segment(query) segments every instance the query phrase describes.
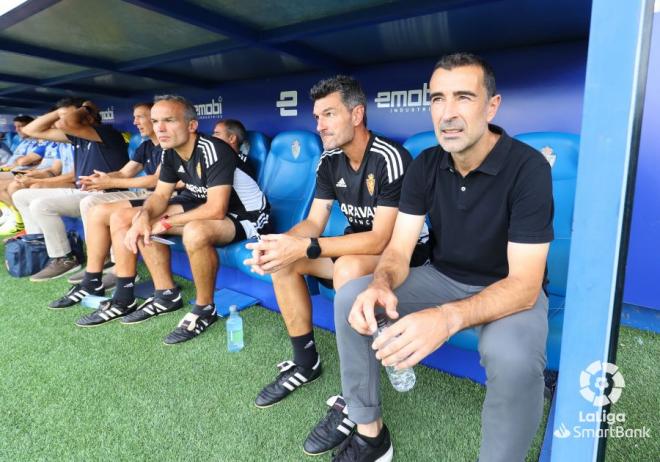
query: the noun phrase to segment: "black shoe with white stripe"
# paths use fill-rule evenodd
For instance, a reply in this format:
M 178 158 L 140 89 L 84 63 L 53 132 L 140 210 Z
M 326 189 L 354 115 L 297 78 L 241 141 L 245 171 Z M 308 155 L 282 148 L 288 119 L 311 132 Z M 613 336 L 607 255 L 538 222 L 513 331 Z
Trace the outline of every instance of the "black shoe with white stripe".
M 179 293 L 173 300 L 169 300 L 152 296 L 145 300 L 143 304 L 138 307 L 136 311 L 124 317 L 121 321 L 122 324 L 136 324 L 160 315 L 170 313 L 178 310 L 183 307 L 182 295 Z
M 333 396 L 328 399 L 326 404 L 331 407 L 326 414 L 317 424 L 305 440 L 303 447 L 304 452 L 309 455 L 320 455 L 329 451 L 340 445 L 354 430 L 356 424 L 348 418 L 348 414 L 346 404 L 342 396 Z
M 393 458 L 393 447 L 390 436 L 389 431 L 384 425 L 380 437 L 380 443 L 375 446 L 366 441 L 358 432 L 355 432 L 342 443 L 333 455 L 332 462 L 390 462 Z
M 317 379 L 321 374 L 322 370 L 320 357 L 319 355 L 316 364 L 310 369 L 304 368 L 295 364 L 293 361 L 286 361 L 277 365 L 280 371 L 276 379 L 271 383 L 262 389 L 255 401 L 255 405 L 260 408 L 266 408 L 278 403 L 298 388 Z
M 101 282 L 97 288 L 86 288 L 81 284 L 77 284 L 71 287 L 67 293 L 62 297 L 49 303 L 48 307 L 52 309 L 63 309 L 74 305 L 80 302 L 86 295 L 101 296 L 105 296 L 105 290 L 104 286 Z
M 210 315 L 206 316 L 199 316 L 189 312 L 180 322 L 176 328 L 163 340 L 165 344 L 171 345 L 188 341 L 196 337 L 202 333 L 211 325 L 217 321 L 218 317 L 214 309 Z
M 98 309 L 91 313 L 79 319 L 75 324 L 81 327 L 94 327 L 106 323 L 135 311 L 137 304 L 137 300 L 135 299 L 129 304 L 124 304 L 111 299 L 101 302 Z

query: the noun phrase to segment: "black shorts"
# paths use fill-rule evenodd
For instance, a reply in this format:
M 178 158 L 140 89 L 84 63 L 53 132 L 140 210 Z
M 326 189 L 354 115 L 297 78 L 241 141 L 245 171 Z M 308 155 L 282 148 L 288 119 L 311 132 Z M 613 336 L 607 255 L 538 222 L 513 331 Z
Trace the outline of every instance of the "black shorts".
M 186 212 L 196 208 L 203 204 L 205 202 L 198 202 L 189 200 L 185 197 L 179 196 L 174 196 L 168 200 L 168 205 L 181 205 L 185 213 Z M 132 207 L 140 207 L 144 205 L 146 199 L 133 199 L 129 201 Z

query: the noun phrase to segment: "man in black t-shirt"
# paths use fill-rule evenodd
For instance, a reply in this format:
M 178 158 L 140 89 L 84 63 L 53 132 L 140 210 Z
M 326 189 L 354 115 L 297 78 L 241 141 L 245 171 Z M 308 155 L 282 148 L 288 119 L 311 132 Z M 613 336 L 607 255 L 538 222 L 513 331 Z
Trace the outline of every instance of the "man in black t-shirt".
M 224 140 L 197 134 L 197 115 L 192 104 L 180 96 L 166 95 L 157 98 L 150 114 L 157 137 L 164 151 L 159 180 L 154 192 L 140 208 L 122 209 L 113 214 L 110 221 L 113 249 L 116 261 L 117 287 L 112 299 L 102 304 L 99 309 L 76 322 L 81 327 L 95 326 L 123 316 L 123 324 L 135 324 L 159 315 L 177 310 L 183 306 L 181 293 L 171 276 L 168 246 L 157 240 L 160 234 L 181 234 L 189 255 L 194 281 L 198 290 L 194 308 L 165 339 L 165 344 L 174 344 L 190 340 L 203 332 L 217 320 L 213 298 L 213 286 L 217 269 L 217 255 L 213 246 L 230 243 L 254 236 L 267 225 L 269 205 L 256 183 L 255 176 L 244 157 L 238 154 L 238 139 L 232 131 L 231 121 L 224 121 L 228 134 L 227 139 L 234 147 Z M 138 250 L 141 254 L 153 278 L 155 290 L 154 295 L 138 308 L 134 295 L 134 287 Z M 178 181 L 184 182 L 184 190 L 176 196 L 171 197 Z
M 379 386 L 380 364 L 403 369 L 414 365 L 443 344 L 451 335 L 465 328 L 479 326 L 479 352 L 487 377 L 487 389 L 482 411 L 480 461 L 524 461 L 542 416 L 548 299 L 541 290 L 549 244 L 553 238 L 553 205 L 550 166 L 539 152 L 509 137 L 502 129 L 490 124 L 502 100 L 496 93 L 494 75 L 489 65 L 476 56 L 461 53 L 444 57 L 437 64 L 430 81 L 431 114 L 439 147 L 426 150 L 413 162 L 405 178 L 394 233 L 373 275 L 348 282 L 335 296 L 335 319 L 342 383 L 350 419 L 357 422 L 357 429 L 333 460 L 391 460 L 392 446 L 388 431 L 382 420 Z M 422 227 L 428 214 L 434 246 L 431 265 L 411 269 L 405 264 L 415 245 L 415 235 Z M 396 322 L 374 341 L 370 335 L 376 330 L 375 306 Z M 440 401 L 433 405 L 442 412 Z
M 111 270 L 112 264 L 107 260 L 111 245 L 110 226 L 110 216 L 117 210 L 132 207 L 132 201 L 144 201 L 156 186 L 162 152 L 152 126 L 150 118 L 150 110 L 153 103 L 142 102 L 134 105 L 133 113 L 134 124 L 145 139 L 136 150 L 132 160 L 128 161 L 120 170 L 107 173 L 95 170 L 91 175 L 80 177 L 80 181 L 86 191 L 93 192 L 117 191 L 103 194 L 90 194 L 81 200 L 79 207 L 86 231 L 87 265 L 86 269 L 72 275 L 68 280 L 73 285 L 65 295 L 49 304 L 49 308 L 56 309 L 66 308 L 78 303 L 87 295 L 103 296 L 106 289 L 115 286 L 116 277 Z M 144 176 L 137 176 L 140 172 L 144 172 Z M 139 188 L 133 190 L 127 188 Z
M 258 407 L 268 407 L 280 401 L 302 385 L 316 379 L 321 374 L 321 361 L 316 349 L 312 327 L 310 297 L 303 276 L 310 275 L 331 281 L 337 289 L 351 279 L 370 273 L 375 267 L 380 255 L 390 238 L 398 208 L 399 196 L 404 173 L 411 161 L 411 155 L 399 144 L 370 132 L 366 126 L 366 98 L 358 82 L 350 77 L 339 76 L 319 82 L 309 93 L 314 103 L 314 114 L 325 151 L 322 155 L 316 173 L 317 182 L 314 200 L 307 218 L 285 234 L 262 236 L 261 242 L 247 245 L 253 250 L 253 257 L 246 262 L 258 273 L 271 273 L 277 298 L 293 348 L 294 359 L 280 365 L 280 375 L 260 392 L 255 403 Z M 335 199 L 350 224 L 343 236 L 333 237 L 320 237 L 327 223 Z M 305 447 L 306 452 L 319 453 L 331 449 L 339 440 L 322 447 Z
M 55 110 L 39 117 L 27 125 L 23 130 L 31 137 L 72 144 L 74 157 L 74 171 L 60 176 L 63 183 L 69 180 L 76 183 L 77 189 L 65 188 L 23 189 L 16 192 L 12 196 L 17 208 L 22 214 L 27 234 L 43 233 L 50 260 L 44 269 L 30 277 L 30 281 L 44 281 L 60 277 L 80 269 L 78 258 L 72 252 L 61 216 L 80 217 L 80 202 L 87 196 L 98 193 L 85 190 L 80 180 L 96 171 L 109 172 L 121 169 L 128 160 L 127 146 L 121 133 L 108 125 L 102 124 L 98 109 L 91 101 L 84 101 L 79 98 L 68 98 L 58 102 Z M 117 199 L 121 198 L 121 192 L 111 192 Z

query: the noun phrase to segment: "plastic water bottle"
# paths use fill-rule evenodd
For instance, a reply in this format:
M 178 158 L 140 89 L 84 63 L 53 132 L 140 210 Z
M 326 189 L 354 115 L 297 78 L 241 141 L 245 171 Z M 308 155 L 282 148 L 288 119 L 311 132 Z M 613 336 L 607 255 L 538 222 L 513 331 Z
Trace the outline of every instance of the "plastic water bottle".
M 226 323 L 227 337 L 227 346 L 229 352 L 237 352 L 243 349 L 244 345 L 243 334 L 243 321 L 238 312 L 236 304 L 229 307 L 230 315 Z
M 405 392 L 411 390 L 414 386 L 416 381 L 416 377 L 413 369 L 411 368 L 400 369 L 398 370 L 393 367 L 395 366 L 386 366 L 385 368 L 389 379 L 394 389 L 400 392 Z M 388 317 L 383 313 L 376 314 L 377 329 L 373 336 L 374 340 L 379 336 L 392 324 Z M 389 344 L 393 339 L 388 342 Z

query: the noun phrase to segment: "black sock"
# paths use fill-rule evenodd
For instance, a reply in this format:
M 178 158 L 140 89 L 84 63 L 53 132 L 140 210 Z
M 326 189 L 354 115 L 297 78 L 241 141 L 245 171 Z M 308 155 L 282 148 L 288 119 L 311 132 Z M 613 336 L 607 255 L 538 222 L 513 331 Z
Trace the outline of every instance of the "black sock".
M 294 363 L 307 369 L 311 369 L 316 363 L 318 359 L 318 353 L 316 349 L 316 345 L 314 339 L 314 334 L 312 330 L 310 333 L 300 336 L 290 338 L 292 344 L 294 357 L 293 361 Z
M 370 446 L 375 447 L 377 447 L 382 444 L 384 436 L 384 434 L 383 427 L 377 436 L 373 437 L 366 436 L 358 432 L 360 438 L 367 442 Z
M 173 288 L 162 290 L 155 290 L 154 294 L 155 298 L 158 298 L 170 301 L 174 299 L 179 295 L 180 291 L 179 287 L 175 287 Z
M 116 289 L 113 296 L 113 300 L 121 302 L 128 304 L 132 303 L 134 299 L 134 287 L 135 275 L 130 277 L 117 277 Z
M 81 286 L 88 289 L 94 289 L 98 288 L 102 280 L 102 272 L 96 272 L 92 273 L 90 272 L 86 272 L 82 281 Z
M 192 313 L 201 317 L 208 317 L 214 312 L 215 308 L 214 304 L 202 305 L 200 305 L 196 304 L 192 310 Z

